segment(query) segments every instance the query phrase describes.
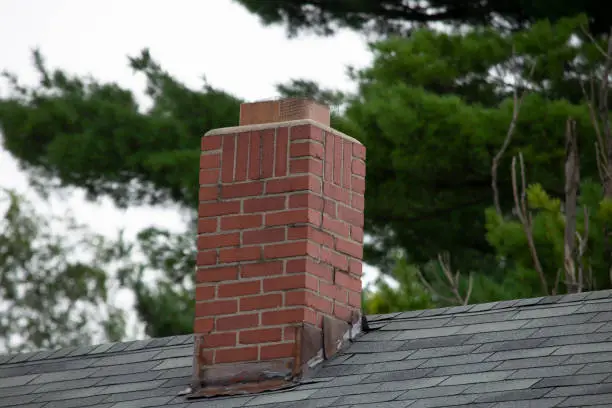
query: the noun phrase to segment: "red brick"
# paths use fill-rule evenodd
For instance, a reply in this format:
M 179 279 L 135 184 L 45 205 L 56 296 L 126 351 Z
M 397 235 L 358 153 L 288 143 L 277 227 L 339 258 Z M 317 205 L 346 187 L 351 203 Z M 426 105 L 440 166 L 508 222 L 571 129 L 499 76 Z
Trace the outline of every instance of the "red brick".
M 333 182 L 337 185 L 341 185 L 342 179 L 342 156 L 343 158 L 342 149 L 342 138 L 339 136 L 334 136 L 334 159 Z
M 336 251 L 347 254 L 359 259 L 362 259 L 363 255 L 363 245 L 349 241 L 337 237 L 336 242 Z
M 359 227 L 363 227 L 364 217 L 363 212 L 358 211 L 346 206 L 340 205 L 338 207 L 338 218 L 351 224 Z
M 345 188 L 350 188 L 351 176 L 351 170 L 350 165 L 351 167 L 352 149 L 352 142 L 347 140 L 343 140 L 342 147 L 343 145 L 343 155 L 342 186 Z
M 316 228 L 310 228 L 310 232 L 309 236 L 311 240 L 323 246 L 326 246 L 333 249 L 335 239 L 333 236 L 326 232 Z
M 262 169 L 261 173 L 263 178 L 268 178 L 273 177 L 274 170 L 275 148 L 275 129 L 267 129 L 262 131 L 262 141 L 263 145 L 262 150 Z
M 308 273 L 319 277 L 331 282 L 333 272 L 330 266 L 320 262 L 316 262 L 310 259 L 303 258 L 303 259 L 287 260 L 286 271 L 288 274 L 299 273 Z
M 258 244 L 280 242 L 285 241 L 286 234 L 286 230 L 283 226 L 279 228 L 269 228 L 260 230 L 246 231 L 243 232 L 243 244 L 245 245 Z
M 215 282 L 235 280 L 238 278 L 238 267 L 215 267 L 213 268 L 199 269 L 196 274 L 196 283 L 211 282 Z
M 217 260 L 217 251 L 215 250 L 212 250 L 208 251 L 198 251 L 197 255 L 196 256 L 196 262 L 197 266 L 205 266 L 212 265 L 216 264 Z
M 195 295 L 196 301 L 201 301 L 214 299 L 215 297 L 215 292 L 216 286 L 209 286 L 197 285 L 195 291 Z
M 323 221 L 322 226 L 324 230 L 328 230 L 334 233 L 344 237 L 350 237 L 350 226 L 345 223 L 341 221 L 333 219 L 327 215 L 323 215 Z
M 215 351 L 215 364 L 226 363 L 232 363 L 246 361 L 252 361 L 257 360 L 258 350 L 256 346 L 251 347 L 232 348 L 224 349 L 219 349 Z
M 221 155 L 217 153 L 215 154 L 208 154 L 204 155 L 204 154 L 200 156 L 200 169 L 216 169 L 220 168 L 221 162 Z
M 290 240 L 303 240 L 308 239 L 309 235 L 309 226 L 305 225 L 304 226 L 300 226 L 290 227 L 287 229 L 287 239 Z
M 240 202 L 236 201 L 232 202 L 224 202 L 204 203 L 199 205 L 199 211 L 198 213 L 200 217 L 215 216 L 234 214 L 240 213 Z
M 243 202 L 243 207 L 244 213 L 251 213 L 282 210 L 286 208 L 285 207 L 286 197 L 266 197 L 264 198 L 245 199 Z
M 295 174 L 310 173 L 314 174 L 318 176 L 323 176 L 323 164 L 321 160 L 314 159 L 310 158 L 301 158 L 299 159 L 292 159 L 290 165 L 290 170 L 291 174 Z
M 216 300 L 204 302 L 196 302 L 196 314 L 198 317 L 213 316 L 224 315 L 228 315 L 235 314 L 238 310 L 238 302 L 234 299 L 229 300 Z
M 202 187 L 199 189 L 199 193 L 198 197 L 199 201 L 207 201 L 218 200 L 219 190 L 217 186 L 210 186 L 208 187 Z
M 204 185 L 217 184 L 219 180 L 220 170 L 218 169 L 210 169 L 206 170 L 200 170 L 199 175 L 199 183 L 200 185 Z
M 269 309 L 275 309 L 282 306 L 283 302 L 282 294 L 278 293 L 276 294 L 267 294 L 263 295 L 240 298 L 239 301 L 239 305 L 240 311 L 249 311 Z
M 286 324 L 291 323 L 300 323 L 304 322 L 305 318 L 305 314 L 306 310 L 303 308 L 296 308 L 294 309 L 288 309 L 273 311 L 262 312 L 262 324 L 265 326 L 270 326 Z
M 331 217 L 335 219 L 337 216 L 337 206 L 336 202 L 326 198 L 325 200 L 324 198 L 324 207 L 323 209 L 324 213 Z
M 352 313 L 350 309 L 335 302 L 334 307 L 334 315 L 340 319 L 346 321 L 350 321 L 351 317 L 352 317 Z
M 263 288 L 264 292 L 268 292 L 281 291 L 295 289 L 304 289 L 306 286 L 306 274 L 295 275 L 275 277 L 269 278 L 264 279 L 263 284 Z
M 209 233 L 217 231 L 217 218 L 201 218 L 199 219 L 198 220 L 198 230 L 197 230 L 199 234 L 205 233 Z
M 355 209 L 360 211 L 364 211 L 365 207 L 365 203 L 364 196 L 359 194 L 355 193 L 351 194 L 351 206 Z
M 361 276 L 362 274 L 362 270 L 363 266 L 361 260 L 356 260 L 353 259 L 349 260 L 349 272 L 356 275 Z
M 273 226 L 303 223 L 311 223 L 315 225 L 320 225 L 321 221 L 321 213 L 311 209 L 298 209 L 296 210 L 290 210 L 279 212 L 270 213 L 266 214 L 265 223 L 266 226 Z
M 230 316 L 218 317 L 216 321 L 216 329 L 220 331 L 235 330 L 245 329 L 250 328 L 254 328 L 258 327 L 259 323 L 259 313 L 252 313 L 250 314 L 241 314 Z
M 322 211 L 323 207 L 323 198 L 320 196 L 307 192 L 308 193 L 301 193 L 293 194 L 289 196 L 289 208 L 293 209 L 298 208 L 311 208 L 318 211 Z
M 306 241 L 302 241 L 298 242 L 294 242 L 277 244 L 269 244 L 264 247 L 264 259 L 272 259 L 289 257 L 300 256 L 304 256 L 308 254 L 308 246 Z
M 323 145 L 314 141 L 305 141 L 301 142 L 292 142 L 290 146 L 290 157 L 311 157 L 321 159 L 324 157 L 324 150 Z
M 277 129 L 276 142 L 276 147 L 275 168 L 274 175 L 277 177 L 282 177 L 286 176 L 287 172 L 288 150 L 288 128 L 283 127 Z
M 249 278 L 258 277 L 279 275 L 283 273 L 283 261 L 272 261 L 274 262 L 269 262 L 248 264 L 242 265 L 240 274 L 241 278 Z
M 271 180 L 266 181 L 266 193 L 271 194 L 298 191 L 308 190 L 321 194 L 321 182 L 316 176 L 308 174 L 309 175 L 302 175 Z
M 323 142 L 323 130 L 319 128 L 312 125 L 298 125 L 300 126 L 295 126 L 291 128 L 291 140 L 297 140 L 310 139 L 319 141 Z
M 347 270 L 348 266 L 348 261 L 347 257 L 334 251 L 330 250 L 326 248 L 321 248 L 321 259 L 322 261 L 342 270 Z
M 286 341 L 293 341 L 295 340 L 297 328 L 292 326 L 288 326 L 290 327 L 284 327 L 283 330 L 283 340 Z
M 223 263 L 229 263 L 247 261 L 252 261 L 257 260 L 261 258 L 261 249 L 258 245 L 253 247 L 246 247 L 227 249 L 223 249 L 219 251 L 219 261 Z
M 213 330 L 214 326 L 214 318 L 200 318 L 197 314 L 194 323 L 194 333 L 198 334 L 202 334 L 209 333 Z
M 202 137 L 201 142 L 201 150 L 204 151 L 209 151 L 221 149 L 222 139 L 221 135 L 212 135 L 210 136 L 206 136 Z
M 250 215 L 245 215 L 225 216 L 221 218 L 221 230 L 228 230 L 245 229 L 261 227 L 263 223 L 263 215 L 259 214 L 248 214 Z
M 237 198 L 257 196 L 262 195 L 264 186 L 262 181 L 256 181 L 254 182 L 248 182 L 223 185 L 221 189 L 221 194 L 223 198 Z
M 366 156 L 366 150 L 364 146 L 360 144 L 354 142 L 353 147 L 353 156 L 363 160 L 365 160 Z
M 266 329 L 245 330 L 239 332 L 239 344 L 257 344 L 269 342 L 277 342 L 282 340 L 282 328 L 264 328 Z
M 236 135 L 232 134 L 233 135 L 224 135 L 223 139 L 222 154 L 222 182 L 226 183 L 234 181 L 234 167 L 235 163 L 234 161 L 236 146 Z
M 294 353 L 295 343 L 284 343 L 282 344 L 277 344 L 261 346 L 260 353 L 260 360 L 270 360 L 284 358 L 292 357 Z
M 302 290 L 297 291 L 293 291 L 285 293 L 285 306 L 305 306 L 310 307 L 321 312 L 331 314 L 333 310 L 333 303 L 328 299 L 323 298 L 310 291 Z
M 348 295 L 348 290 L 340 287 L 334 284 L 330 284 L 323 282 L 319 282 L 319 293 L 324 296 L 339 301 L 343 303 L 347 303 Z
M 324 180 L 327 182 L 331 182 L 333 177 L 334 151 L 334 138 L 331 133 L 327 133 L 325 137 L 325 149 L 324 172 Z
M 247 166 L 248 164 L 250 132 L 243 132 L 238 135 L 237 144 L 236 162 L 235 177 L 236 181 L 245 181 L 247 178 L 248 169 Z
M 352 191 L 363 195 L 365 192 L 365 179 L 358 176 L 352 176 L 351 181 L 351 187 Z
M 258 279 L 257 281 L 250 281 L 234 283 L 228 283 L 219 285 L 218 290 L 218 298 L 227 298 L 244 296 L 249 295 L 254 295 L 260 293 L 261 289 L 261 283 Z
M 221 234 L 217 233 L 213 234 L 200 235 L 197 239 L 197 249 L 208 249 L 235 246 L 240 243 L 240 233 L 236 232 L 235 233 Z
M 212 348 L 225 347 L 229 347 L 236 346 L 237 342 L 237 332 L 227 332 L 225 333 L 211 333 L 205 336 L 202 336 L 203 342 L 204 347 Z
M 362 300 L 360 292 L 357 292 L 349 291 L 348 303 L 349 305 L 357 308 L 361 308 L 361 300 Z
M 248 176 L 250 180 L 255 180 L 260 178 L 260 150 L 261 136 L 260 131 L 251 131 L 250 142 L 249 163 Z
M 352 161 L 352 165 L 351 169 L 353 174 L 364 177 L 366 176 L 365 163 L 361 160 L 355 159 L 353 160 Z
M 329 183 L 324 183 L 323 188 L 323 195 L 331 198 L 337 201 L 348 204 L 350 203 L 350 194 L 349 190 L 343 189 L 342 187 Z
M 341 272 L 336 272 L 335 277 L 335 282 L 339 285 L 343 287 L 351 290 L 357 292 L 361 291 L 362 287 L 361 280 L 353 277 L 345 273 Z
M 351 229 L 351 238 L 358 243 L 362 243 L 363 241 L 364 236 L 364 232 L 363 228 L 355 226 L 351 226 L 350 231 Z

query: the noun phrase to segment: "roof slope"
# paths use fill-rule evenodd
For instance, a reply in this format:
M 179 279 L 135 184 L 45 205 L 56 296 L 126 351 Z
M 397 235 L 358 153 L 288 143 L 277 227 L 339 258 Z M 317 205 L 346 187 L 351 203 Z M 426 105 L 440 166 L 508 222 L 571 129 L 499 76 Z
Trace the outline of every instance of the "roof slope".
M 612 291 L 597 292 L 391 314 L 369 318 L 372 330 L 361 337 L 339 356 L 324 363 L 314 376 L 292 390 L 228 398 L 188 401 L 180 394 L 190 382 L 193 347 L 191 335 L 0 357 L 0 407 L 43 408 L 133 408 L 166 406 L 174 408 L 227 408 L 242 407 L 279 408 L 284 407 L 403 408 L 465 406 L 476 408 L 531 407 L 612 407 Z

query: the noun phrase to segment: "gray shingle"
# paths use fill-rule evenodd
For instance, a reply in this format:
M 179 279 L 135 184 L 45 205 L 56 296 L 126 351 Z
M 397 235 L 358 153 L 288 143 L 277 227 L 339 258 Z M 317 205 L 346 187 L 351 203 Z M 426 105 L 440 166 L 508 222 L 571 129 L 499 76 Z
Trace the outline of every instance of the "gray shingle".
M 559 403 L 563 401 L 563 398 L 537 398 L 539 399 L 532 400 L 510 401 L 497 403 L 491 408 L 550 408 L 560 406 Z
M 520 310 L 512 319 L 537 319 L 558 316 L 570 315 L 582 307 L 579 303 L 578 305 L 568 305 L 552 307 L 548 307 L 528 309 Z
M 545 378 L 559 376 L 571 375 L 575 373 L 584 366 L 581 365 L 563 365 L 559 366 L 539 367 L 534 367 L 526 369 L 522 369 L 518 370 L 509 377 L 515 379 L 528 378 Z
M 392 352 L 383 353 L 361 354 L 357 354 L 350 358 L 346 360 L 343 364 L 369 364 L 378 362 L 397 361 L 406 359 L 414 351 L 396 351 Z
M 448 336 L 456 333 L 463 328 L 461 326 L 455 326 L 451 327 L 445 327 L 425 329 L 413 330 L 407 330 L 402 332 L 393 339 L 395 340 L 406 340 L 424 338 L 438 337 L 443 336 Z
M 612 391 L 612 298 L 607 294 L 594 295 L 594 300 L 584 301 L 593 295 L 547 297 L 378 316 L 372 325 L 383 329 L 362 334 L 359 339 L 331 360 L 311 372 L 311 377 L 300 386 L 280 392 L 223 398 L 188 400 L 181 393 L 191 382 L 193 355 L 193 336 L 178 336 L 128 343 L 120 343 L 35 353 L 10 359 L 21 363 L 11 364 L 0 359 L 0 408 L 65 408 L 87 406 L 94 408 L 134 408 L 143 407 L 192 408 L 236 408 L 245 406 L 261 408 L 405 408 L 445 406 L 478 408 L 509 407 L 535 407 L 605 405 Z
M 473 384 L 477 383 L 499 381 L 503 380 L 511 375 L 513 373 L 510 371 L 492 371 L 490 372 L 475 373 L 454 375 L 447 378 L 441 385 L 454 385 Z
M 335 406 L 340 405 L 363 404 L 372 404 L 382 402 L 391 401 L 395 399 L 404 392 L 402 391 L 396 391 L 394 392 L 377 392 L 371 393 L 364 395 L 351 395 L 339 398 L 338 400 L 334 402 Z
M 575 386 L 582 385 L 595 384 L 603 382 L 609 374 L 607 373 L 605 374 L 598 374 L 576 375 L 561 376 L 557 377 L 545 378 L 540 381 L 535 387 L 558 387 Z

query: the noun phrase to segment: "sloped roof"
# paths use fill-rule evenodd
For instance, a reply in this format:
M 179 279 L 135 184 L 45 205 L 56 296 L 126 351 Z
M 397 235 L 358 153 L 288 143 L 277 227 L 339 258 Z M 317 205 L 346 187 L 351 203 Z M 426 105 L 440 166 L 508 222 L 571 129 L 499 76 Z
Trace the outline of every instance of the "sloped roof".
M 0 407 L 41 408 L 68 408 L 72 407 L 113 408 L 169 407 L 176 408 L 233 408 L 237 407 L 286 408 L 354 407 L 405 408 L 463 406 L 476 408 L 531 407 L 612 407 L 612 290 L 571 295 L 539 298 L 371 316 L 369 320 L 370 329 L 346 350 L 321 366 L 314 376 L 292 390 L 254 395 L 190 401 L 180 394 L 190 383 L 193 350 L 192 335 L 0 357 Z

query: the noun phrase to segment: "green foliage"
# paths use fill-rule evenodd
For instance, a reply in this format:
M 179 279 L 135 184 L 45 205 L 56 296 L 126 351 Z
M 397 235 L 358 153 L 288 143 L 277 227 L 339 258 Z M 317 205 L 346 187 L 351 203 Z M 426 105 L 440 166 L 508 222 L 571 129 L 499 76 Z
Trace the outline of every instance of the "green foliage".
M 68 217 L 59 224 L 34 212 L 30 203 L 12 191 L 0 189 L 0 206 L 2 213 L 0 227 L 0 351 L 15 352 L 87 344 L 93 341 L 118 341 L 124 336 L 124 323 L 122 311 L 109 304 L 108 278 L 103 250 L 105 243 L 102 237 L 91 234 Z M 51 234 L 52 226 L 66 228 L 64 235 Z
M 567 289 L 564 283 L 564 248 L 565 216 L 561 200 L 550 196 L 538 183 L 529 186 L 526 191 L 528 206 L 533 218 L 533 234 L 535 245 L 548 285 L 549 293 L 566 293 Z M 584 252 L 577 261 L 584 267 L 584 290 L 608 289 L 611 285 L 608 266 L 605 261 L 605 227 L 610 225 L 609 200 L 602 200 L 602 189 L 600 184 L 588 180 L 581 183 L 576 231 L 582 239 L 586 238 L 587 245 Z M 529 248 L 523 225 L 516 217 L 501 217 L 492 209 L 487 209 L 487 240 L 495 249 L 499 260 L 503 263 L 506 280 L 513 280 L 525 288 L 534 287 L 533 296 L 541 296 L 539 278 Z M 575 237 L 575 246 L 579 246 L 581 240 Z
M 399 257 L 393 270 L 393 275 L 397 284 L 390 284 L 384 278 L 380 277 L 376 280 L 374 288 L 364 288 L 364 300 L 363 307 L 366 313 L 371 314 L 379 314 L 411 310 L 426 309 L 433 306 L 432 295 L 419 279 L 418 274 L 420 273 L 415 265 L 409 265 L 404 258 Z
M 549 0 L 523 1 L 489 0 L 468 0 L 459 2 L 451 0 L 431 0 L 426 3 L 401 0 L 320 0 L 316 1 L 302 0 L 265 0 L 235 0 L 259 17 L 264 24 L 281 24 L 285 26 L 289 35 L 293 36 L 302 31 L 311 31 L 323 35 L 333 34 L 340 27 L 386 35 L 390 33 L 398 33 L 405 34 L 428 23 L 445 23 L 449 25 L 467 25 L 485 24 L 494 25 L 499 29 L 519 29 L 540 19 L 547 19 L 554 21 L 581 13 L 589 15 L 592 22 L 593 30 L 596 34 L 607 33 L 612 23 L 610 17 L 612 9 L 608 3 L 595 0 L 570 0 L 562 2 Z

